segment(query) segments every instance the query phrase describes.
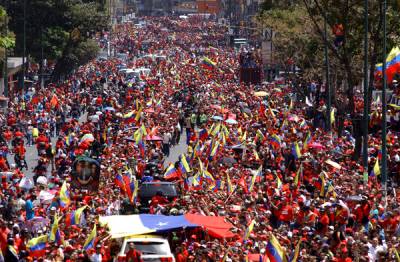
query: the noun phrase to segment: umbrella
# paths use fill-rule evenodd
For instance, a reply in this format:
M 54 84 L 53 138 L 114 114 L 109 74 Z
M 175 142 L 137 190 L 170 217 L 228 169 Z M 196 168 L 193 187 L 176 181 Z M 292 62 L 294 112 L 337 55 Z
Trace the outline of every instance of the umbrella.
M 298 122 L 299 121 L 299 117 L 296 115 L 290 115 L 288 118 L 289 121 L 293 121 Z
M 81 142 L 86 141 L 92 141 L 90 142 L 94 141 L 94 136 L 91 134 L 85 134 L 81 139 L 80 143 Z
M 147 141 L 162 141 L 163 139 L 161 137 L 153 135 L 154 136 L 147 135 L 145 139 Z
M 227 119 L 225 122 L 229 124 L 237 124 L 238 122 L 236 120 L 232 119 Z
M 355 196 L 350 196 L 346 198 L 346 202 L 354 201 L 355 202 L 359 202 L 363 200 L 363 197 L 359 195 L 353 195 Z
M 107 111 L 114 111 L 116 110 L 112 107 L 105 107 L 104 110 Z
M 321 144 L 322 143 L 312 142 L 314 143 L 311 143 L 307 146 L 310 148 L 319 149 L 323 149 L 326 147 Z
M 41 176 L 37 178 L 37 183 L 39 184 L 46 185 L 48 182 L 47 178 L 43 176 Z
M 231 157 L 224 157 L 221 159 L 221 163 L 231 166 L 232 166 L 232 165 L 237 163 L 237 160 Z
M 224 119 L 220 116 L 213 116 L 212 118 L 213 120 L 217 120 L 221 121 Z
M 342 168 L 341 165 L 336 162 L 333 161 L 329 159 L 324 162 L 330 165 L 335 168 L 340 170 Z
M 264 97 L 268 95 L 269 94 L 265 91 L 257 91 L 259 92 L 255 92 L 254 95 L 258 97 Z

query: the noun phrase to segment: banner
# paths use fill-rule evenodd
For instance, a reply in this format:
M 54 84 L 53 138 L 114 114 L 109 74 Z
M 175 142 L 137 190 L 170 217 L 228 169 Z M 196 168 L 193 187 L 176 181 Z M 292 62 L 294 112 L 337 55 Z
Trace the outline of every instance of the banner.
M 81 189 L 91 191 L 97 191 L 99 187 L 100 173 L 100 164 L 95 160 L 91 158 L 83 156 L 84 157 L 78 157 L 73 163 L 71 176 L 72 178 L 71 184 L 72 188 Z

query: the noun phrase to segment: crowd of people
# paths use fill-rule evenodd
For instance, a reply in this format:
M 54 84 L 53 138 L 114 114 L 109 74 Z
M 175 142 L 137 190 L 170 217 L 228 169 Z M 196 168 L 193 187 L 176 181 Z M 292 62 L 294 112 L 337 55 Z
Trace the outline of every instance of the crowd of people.
M 150 201 L 150 213 L 167 215 L 196 214 L 224 217 L 232 226 L 232 237 L 218 238 L 200 230 L 186 234 L 174 232 L 172 248 L 177 261 L 399 261 L 400 213 L 396 181 L 400 164 L 399 146 L 397 132 L 390 132 L 387 139 L 390 177 L 388 188 L 382 187 L 379 166 L 381 155 L 379 134 L 371 134 L 369 150 L 369 169 L 364 171 L 360 162 L 352 159 L 355 144 L 350 121 L 341 137 L 335 130 L 327 132 L 308 113 L 309 104 L 297 99 L 290 84 L 278 81 L 254 86 L 241 83 L 238 78 L 239 53 L 225 44 L 226 29 L 214 22 L 200 19 L 163 18 L 143 19 L 146 23 L 138 28 L 131 23 L 120 24 L 114 29 L 111 45 L 126 58 L 97 59 L 79 69 L 66 82 L 50 85 L 43 89 L 36 86 L 12 98 L 2 126 L 0 168 L 2 173 L 0 235 L 1 261 L 115 261 L 119 248 L 107 232 L 107 226 L 99 224 L 99 216 L 141 213 L 137 190 L 128 191 L 124 185 L 126 178 L 137 187 L 144 181 L 168 180 L 177 183 L 181 193 L 178 198 L 171 200 L 158 196 Z M 100 165 L 99 191 L 82 190 L 73 185 L 72 163 L 82 156 L 92 159 Z M 123 68 L 147 68 L 131 79 Z M 29 166 L 25 156 L 29 150 L 37 159 L 37 166 Z M 126 260 L 141 261 L 139 253 L 131 252 Z M 149 162 L 156 163 L 155 172 L 147 170 Z

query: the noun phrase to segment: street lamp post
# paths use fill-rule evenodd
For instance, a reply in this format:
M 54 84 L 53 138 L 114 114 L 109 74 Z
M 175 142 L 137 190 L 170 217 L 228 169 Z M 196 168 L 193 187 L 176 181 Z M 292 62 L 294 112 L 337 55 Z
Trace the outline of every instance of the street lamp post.
M 8 97 L 8 58 L 7 49 L 5 46 L 4 51 L 4 66 L 3 70 L 4 82 L 4 96 L 7 97 Z M 5 18 L 5 22 L 4 31 L 6 37 L 8 34 L 8 17 L 6 14 Z M 5 1 L 5 9 L 7 12 L 8 6 L 8 1 Z
M 331 92 L 329 76 L 329 64 L 328 49 L 327 30 L 327 14 L 325 10 L 324 17 L 324 37 L 325 43 L 324 47 L 325 57 L 325 68 L 326 80 L 327 100 L 327 131 L 331 131 Z
M 25 76 L 26 70 L 25 66 L 26 54 L 26 0 L 24 0 L 23 5 L 23 49 L 22 66 L 22 88 L 23 92 L 25 88 Z
M 368 89 L 369 91 L 368 82 L 368 28 L 369 24 L 368 19 L 368 0 L 364 0 L 364 31 L 365 29 L 364 36 L 364 91 L 363 89 L 364 95 L 364 109 L 363 116 L 364 120 L 363 142 L 363 163 L 364 173 L 368 173 L 368 130 L 369 116 L 369 112 L 368 108 L 369 106 Z M 368 174 L 365 175 L 368 176 Z
M 387 190 L 387 142 L 386 138 L 387 134 L 387 121 L 386 117 L 387 109 L 386 93 L 387 83 L 386 66 L 387 68 L 386 53 L 386 26 L 387 28 L 386 21 L 386 17 L 387 5 L 386 0 L 384 0 L 383 3 L 383 60 L 383 68 L 382 66 L 383 74 L 383 78 L 382 101 L 382 173 L 382 182 L 384 190 L 385 198 L 386 200 Z

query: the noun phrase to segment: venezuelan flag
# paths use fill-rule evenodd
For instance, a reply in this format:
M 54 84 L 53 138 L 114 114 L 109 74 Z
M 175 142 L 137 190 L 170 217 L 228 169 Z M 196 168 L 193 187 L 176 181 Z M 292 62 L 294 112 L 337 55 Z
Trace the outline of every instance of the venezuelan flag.
M 327 189 L 327 193 L 329 193 L 327 194 L 332 193 L 333 198 L 335 198 L 336 200 L 337 196 L 337 195 L 334 189 L 334 185 L 333 187 L 332 182 L 329 182 L 328 188 Z
M 246 130 L 242 136 L 241 135 L 240 141 L 243 143 L 245 143 L 247 138 L 247 132 Z
M 301 156 L 301 152 L 299 146 L 297 142 L 295 142 L 292 146 L 292 155 L 296 158 L 294 159 L 299 159 Z
M 394 252 L 397 262 L 400 262 L 400 256 L 395 246 L 394 249 L 393 247 Z
M 141 139 L 138 143 L 139 150 L 142 157 L 143 159 L 145 156 L 145 145 L 143 139 Z
M 135 121 L 138 122 L 140 120 L 142 111 L 143 109 L 143 107 L 139 107 L 141 108 L 137 111 L 135 118 Z
M 307 126 L 307 124 L 305 120 L 306 119 L 302 119 L 302 120 L 299 125 L 301 129 L 302 128 L 303 128 Z
M 301 164 L 297 172 L 296 171 L 296 175 L 294 179 L 294 183 L 297 188 L 299 186 L 300 178 L 302 177 L 303 171 L 303 167 Z
M 379 162 L 379 159 L 377 158 L 374 166 L 370 174 L 370 176 L 379 176 L 381 173 Z
M 200 141 L 198 141 L 195 146 L 194 151 L 194 156 L 196 157 L 201 156 L 202 152 L 202 148 L 199 142 Z
M 233 191 L 233 185 L 232 185 L 230 177 L 228 173 L 226 174 L 227 176 L 227 189 L 228 193 L 232 193 Z
M 210 185 L 209 189 L 214 192 L 218 192 L 218 190 L 220 190 L 223 184 L 221 181 L 222 180 L 217 180 L 212 184 Z
M 134 122 L 134 111 L 130 111 L 132 112 L 129 112 L 123 115 L 124 122 L 125 120 L 127 123 L 131 123 Z
M 117 174 L 115 179 L 115 183 L 118 185 L 121 190 L 125 192 L 126 191 L 125 184 L 124 180 L 121 174 Z
M 225 254 L 222 260 L 222 262 L 226 262 L 227 259 L 231 248 L 229 246 L 228 248 L 225 252 Z
M 214 136 L 218 134 L 220 132 L 221 128 L 221 124 L 219 123 L 213 128 L 215 129 L 212 129 L 210 133 L 211 133 L 212 136 Z
M 244 238 L 242 239 L 247 240 L 248 240 L 249 237 L 254 228 L 255 224 L 255 220 L 253 219 L 245 232 Z
M 271 145 L 275 148 L 279 148 L 281 144 L 281 140 L 280 137 L 275 134 L 274 133 L 271 137 Z
M 190 172 L 191 172 L 190 166 L 189 165 L 184 154 L 183 155 L 182 153 L 181 158 L 179 165 L 179 169 L 182 174 L 186 174 Z
M 261 131 L 261 130 L 258 129 L 256 133 L 255 142 L 259 141 L 261 142 L 263 141 L 265 137 Z
M 46 244 L 48 240 L 48 236 L 47 235 L 43 235 L 32 239 L 28 241 L 27 245 L 28 251 L 29 249 L 30 256 L 35 257 L 42 257 L 46 254 L 45 253 Z
M 199 132 L 199 141 L 200 139 L 203 143 L 208 137 L 208 131 L 205 129 L 201 129 Z
M 198 173 L 193 177 L 193 181 L 192 183 L 195 188 L 198 188 L 201 184 L 201 177 L 199 173 Z
M 250 184 L 248 188 L 248 190 L 251 194 L 252 189 L 253 190 L 255 182 L 256 182 L 257 177 L 261 177 L 262 173 L 262 164 L 257 171 L 253 174 Z
M 272 111 L 271 107 L 268 106 L 268 111 L 269 111 L 271 116 L 274 118 L 276 117 L 274 112 Z
M 291 262 L 297 262 L 297 260 L 299 256 L 300 249 L 302 241 L 301 237 L 297 244 L 295 250 L 294 254 L 291 260 Z
M 80 225 L 81 217 L 82 213 L 87 207 L 88 206 L 84 206 L 74 211 L 66 216 L 66 224 L 67 226 L 76 225 Z
M 223 132 L 225 136 L 229 136 L 230 133 L 227 127 L 223 124 L 222 127 L 222 132 Z
M 393 78 L 393 76 L 397 71 L 398 73 L 398 66 L 400 63 L 400 48 L 398 47 L 394 47 L 390 52 L 387 57 L 386 60 L 386 74 L 389 82 L 392 78 Z M 376 67 L 375 75 L 383 75 L 383 64 L 381 63 L 382 64 L 377 64 Z
M 206 170 L 203 170 L 203 176 L 207 182 L 208 181 L 210 183 L 214 183 L 215 181 L 215 180 L 210 172 Z
M 180 177 L 178 173 L 173 164 L 170 164 L 166 170 L 164 174 L 164 179 L 168 180 L 172 180 L 177 179 Z
M 132 203 L 136 203 L 138 192 L 138 188 L 139 188 L 138 184 L 138 180 L 135 180 L 134 183 L 134 188 L 131 200 Z
M 268 257 L 271 262 L 287 262 L 286 254 L 285 253 L 279 242 L 273 234 L 271 234 L 269 241 L 266 247 L 266 253 Z
M 66 181 L 64 181 L 59 193 L 60 197 L 60 204 L 63 208 L 69 205 L 70 204 L 70 200 L 69 191 L 68 192 Z
M 303 149 L 306 150 L 308 149 L 308 146 L 311 142 L 312 141 L 312 137 L 310 132 L 310 130 L 307 134 L 306 138 L 304 142 Z
M 59 221 L 61 220 L 61 216 L 59 219 L 56 214 L 54 221 L 49 234 L 49 239 L 48 237 L 49 242 L 53 242 L 60 243 L 61 241 L 61 237 L 59 229 Z
M 218 153 L 219 148 L 220 144 L 218 141 L 215 141 L 215 143 L 213 147 L 209 156 L 209 160 L 212 161 L 217 153 Z
M 83 248 L 84 250 L 88 250 L 94 247 L 94 244 L 96 239 L 97 233 L 96 225 L 94 225 L 93 229 L 88 237 L 85 242 L 83 246 Z
M 208 69 L 212 69 L 216 67 L 216 63 L 211 60 L 207 57 L 204 57 L 202 61 L 202 64 L 204 68 Z
M 72 133 L 69 134 L 69 135 L 65 137 L 65 143 L 68 147 L 69 146 L 72 144 L 74 138 L 74 134 Z

